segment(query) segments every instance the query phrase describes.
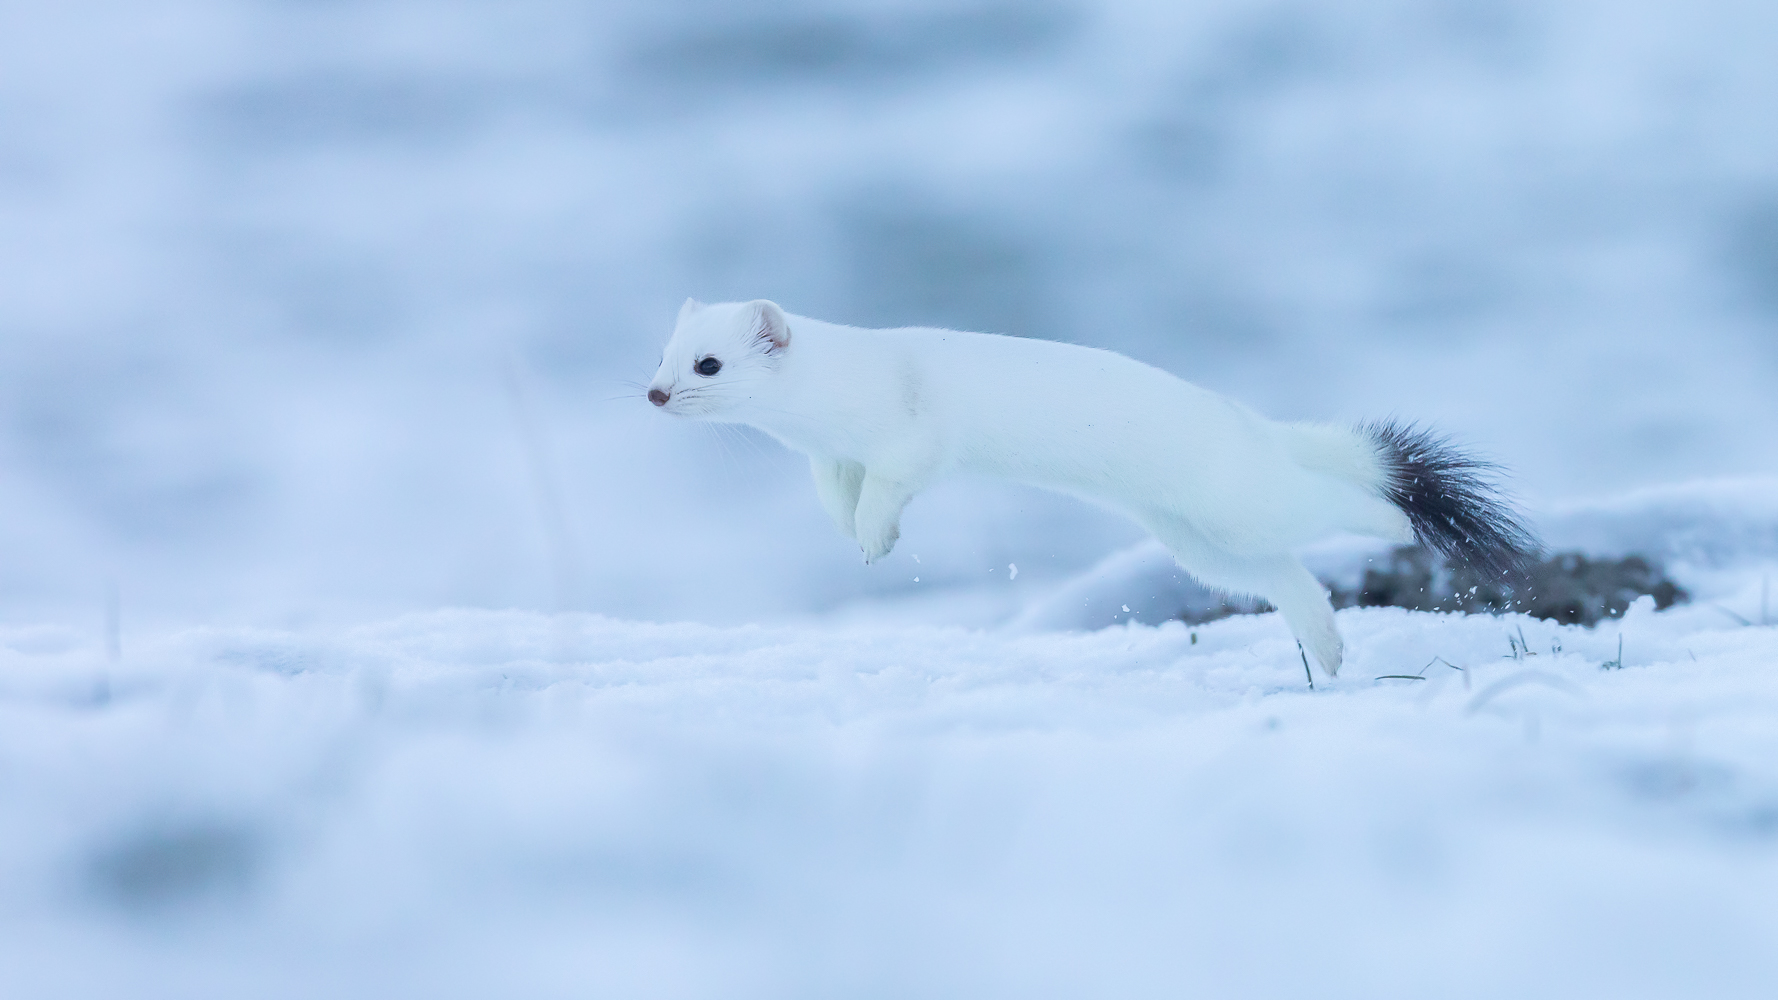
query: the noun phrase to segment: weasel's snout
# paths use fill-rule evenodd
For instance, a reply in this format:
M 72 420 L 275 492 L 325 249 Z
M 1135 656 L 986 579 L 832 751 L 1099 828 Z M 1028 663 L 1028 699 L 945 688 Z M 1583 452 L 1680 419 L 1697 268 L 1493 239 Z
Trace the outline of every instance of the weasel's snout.
M 647 397 L 651 403 L 657 406 L 664 406 L 669 400 L 669 393 L 660 389 L 652 388 L 647 391 Z

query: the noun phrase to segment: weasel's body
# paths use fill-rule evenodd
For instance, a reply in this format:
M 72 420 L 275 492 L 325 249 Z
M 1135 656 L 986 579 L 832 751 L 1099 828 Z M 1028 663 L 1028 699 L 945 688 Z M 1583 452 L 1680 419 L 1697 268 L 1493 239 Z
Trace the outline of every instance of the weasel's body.
M 868 331 L 785 314 L 772 302 L 705 305 L 687 302 L 648 395 L 658 405 L 679 415 L 753 425 L 809 456 L 819 496 L 838 528 L 858 541 L 868 562 L 888 554 L 898 537 L 900 513 L 916 493 L 949 473 L 964 471 L 1000 476 L 1080 496 L 1126 512 L 1162 540 L 1183 567 L 1209 586 L 1264 597 L 1279 608 L 1298 639 L 1333 673 L 1343 653 L 1326 593 L 1290 550 L 1339 530 L 1409 542 L 1417 536 L 1435 547 L 1503 568 L 1520 558 L 1530 539 L 1473 473 L 1479 466 L 1422 433 L 1386 426 L 1357 429 L 1272 422 L 1233 401 L 1113 352 L 1048 341 L 922 328 Z

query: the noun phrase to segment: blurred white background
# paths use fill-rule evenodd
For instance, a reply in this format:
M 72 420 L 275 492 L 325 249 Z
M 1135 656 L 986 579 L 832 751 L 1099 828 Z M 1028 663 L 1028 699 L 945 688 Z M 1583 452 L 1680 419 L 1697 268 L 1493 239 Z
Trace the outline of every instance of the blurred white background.
M 663 420 L 624 381 L 648 377 L 681 299 L 773 298 L 793 312 L 862 325 L 930 324 L 1056 338 L 1121 350 L 1285 418 L 1350 420 L 1392 414 L 1431 422 L 1508 464 L 1532 507 L 1649 484 L 1778 471 L 1778 8 L 1769 3 L 1543 2 L 788 2 L 775 5 L 354 0 L 9 3 L 0 29 L 0 621 L 99 622 L 108 585 L 121 592 L 125 621 L 302 623 L 457 604 L 727 622 L 827 612 L 858 601 L 968 585 L 1015 561 L 1036 587 L 1137 538 L 1134 527 L 1072 501 L 996 484 L 956 483 L 915 502 L 894 560 L 868 570 L 820 512 L 800 460 L 764 438 Z

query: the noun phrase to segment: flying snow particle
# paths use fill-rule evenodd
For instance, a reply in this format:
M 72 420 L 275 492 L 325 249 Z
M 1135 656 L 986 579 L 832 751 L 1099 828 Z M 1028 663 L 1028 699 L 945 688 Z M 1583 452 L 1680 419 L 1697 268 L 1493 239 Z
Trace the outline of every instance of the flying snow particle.
M 1129 613 L 1130 609 L 1127 604 L 1121 606 L 1124 613 Z
M 1009 580 L 1015 580 L 1018 573 L 1018 569 L 1015 563 L 1009 563 Z

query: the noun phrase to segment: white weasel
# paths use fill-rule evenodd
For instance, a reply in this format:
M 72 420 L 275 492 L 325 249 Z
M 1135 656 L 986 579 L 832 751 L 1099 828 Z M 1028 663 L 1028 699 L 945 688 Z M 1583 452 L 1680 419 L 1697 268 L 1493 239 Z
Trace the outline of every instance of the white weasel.
M 1185 570 L 1210 587 L 1262 597 L 1278 607 L 1293 633 L 1331 676 L 1342 663 L 1343 647 L 1327 594 L 1291 550 L 1339 530 L 1412 541 L 1503 573 L 1519 565 L 1534 543 L 1481 474 L 1489 468 L 1422 430 L 1387 422 L 1354 428 L 1269 421 L 1240 404 L 1153 367 L 1109 351 L 1050 341 L 926 328 L 866 330 L 790 315 L 768 300 L 707 305 L 687 300 L 647 394 L 656 407 L 680 417 L 753 425 L 809 457 L 818 496 L 840 530 L 858 542 L 868 563 L 884 557 L 897 542 L 902 510 L 918 492 L 950 472 L 965 471 L 1001 476 L 1087 498 L 1123 511 L 1161 539 Z

